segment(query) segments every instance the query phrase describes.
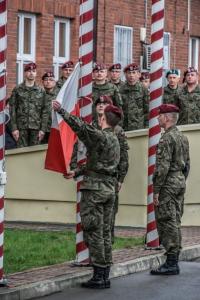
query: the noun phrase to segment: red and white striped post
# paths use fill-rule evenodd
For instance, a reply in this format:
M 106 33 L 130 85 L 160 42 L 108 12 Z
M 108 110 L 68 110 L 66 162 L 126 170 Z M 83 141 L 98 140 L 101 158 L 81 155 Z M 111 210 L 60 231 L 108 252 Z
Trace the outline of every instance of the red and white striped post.
M 163 44 L 164 22 L 164 0 L 152 0 L 152 14 L 151 37 L 151 53 L 150 90 L 149 118 L 149 140 L 148 163 L 148 186 L 147 209 L 147 248 L 157 248 L 159 245 L 159 239 L 156 225 L 154 208 L 153 199 L 153 189 L 152 178 L 155 166 L 156 154 L 156 145 L 158 144 L 160 137 L 160 127 L 158 123 L 157 116 L 158 115 L 157 108 L 161 105 L 162 101 L 162 86 L 163 64 Z
M 93 18 L 94 12 L 94 0 L 80 0 L 80 16 L 79 39 L 79 58 L 81 65 L 81 73 L 79 94 L 80 98 L 79 105 L 80 103 L 80 111 L 82 119 L 87 122 L 91 124 L 92 118 L 92 101 L 91 97 L 92 93 L 92 76 L 93 54 L 93 38 L 94 22 Z M 82 229 L 81 225 L 80 210 L 80 203 L 81 193 L 79 188 L 82 178 L 80 177 L 77 184 L 77 194 L 76 233 L 76 262 L 84 264 L 89 262 L 89 252 L 84 242 Z M 84 149 L 83 144 L 79 142 L 78 151 L 78 165 L 85 163 L 86 157 Z
M 3 253 L 4 231 L 4 187 L 6 182 L 5 163 L 5 124 L 5 118 L 4 111 L 6 95 L 6 61 L 7 39 L 7 35 L 6 31 L 7 25 L 7 0 L 0 0 L 0 286 L 5 286 L 7 282 L 3 277 Z

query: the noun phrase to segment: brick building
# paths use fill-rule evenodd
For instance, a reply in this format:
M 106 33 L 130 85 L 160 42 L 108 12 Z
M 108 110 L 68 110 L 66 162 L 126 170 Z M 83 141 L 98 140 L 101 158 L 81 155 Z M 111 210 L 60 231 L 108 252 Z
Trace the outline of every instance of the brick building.
M 8 0 L 8 46 L 7 59 L 8 81 L 8 95 L 15 84 L 23 81 L 23 65 L 29 61 L 35 61 L 38 65 L 38 79 L 46 69 L 54 68 L 57 78 L 59 75 L 60 65 L 69 58 L 77 62 L 78 56 L 79 12 L 79 0 Z M 108 0 L 95 0 L 95 13 L 96 19 L 94 39 L 95 43 L 94 50 L 94 60 L 103 61 L 108 64 L 119 60 L 123 65 L 133 61 L 141 64 L 142 67 L 148 68 L 149 64 L 149 54 L 151 11 L 151 0 Z M 199 47 L 200 41 L 200 0 L 165 0 L 165 24 L 164 47 L 164 68 L 176 67 L 183 71 L 188 65 L 192 65 L 200 69 L 200 51 Z

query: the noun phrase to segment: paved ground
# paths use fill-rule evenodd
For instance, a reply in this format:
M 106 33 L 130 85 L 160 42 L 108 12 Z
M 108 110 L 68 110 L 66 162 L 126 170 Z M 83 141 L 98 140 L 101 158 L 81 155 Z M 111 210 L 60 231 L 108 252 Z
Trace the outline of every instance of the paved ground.
M 17 287 L 41 281 L 47 280 L 68 274 L 71 275 L 75 275 L 85 270 L 85 267 L 74 267 L 71 263 L 67 262 L 62 264 L 46 267 L 31 270 L 13 274 L 7 276 L 9 287 Z M 118 263 L 130 261 L 134 259 L 157 253 L 162 253 L 163 251 L 150 250 L 146 250 L 142 247 L 135 247 L 133 248 L 118 250 L 113 252 L 114 263 Z M 74 230 L 73 226 L 66 225 L 34 224 L 6 223 L 6 228 L 26 228 L 38 230 L 46 230 L 55 231 L 69 229 Z M 196 245 L 200 244 L 200 227 L 186 227 L 182 229 L 183 237 L 183 246 L 189 246 Z M 122 237 L 145 236 L 145 230 L 140 228 L 117 228 L 116 235 Z
M 122 300 L 120 299 L 129 300 L 169 300 L 200 300 L 199 292 L 200 272 L 200 264 L 195 262 L 180 262 L 181 274 L 178 276 L 151 276 L 148 271 L 142 272 L 135 274 L 116 278 L 111 280 L 112 285 L 111 289 L 101 290 L 91 290 L 78 287 L 74 288 L 66 288 L 63 292 L 42 298 L 35 298 L 39 300 L 66 300 L 64 299 L 73 300 L 102 300 L 102 297 L 107 300 Z

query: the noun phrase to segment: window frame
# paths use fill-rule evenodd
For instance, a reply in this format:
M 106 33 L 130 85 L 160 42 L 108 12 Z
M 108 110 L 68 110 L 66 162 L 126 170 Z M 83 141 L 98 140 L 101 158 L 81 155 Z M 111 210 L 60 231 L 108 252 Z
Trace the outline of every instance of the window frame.
M 25 13 L 19 12 L 17 18 L 18 16 L 19 20 L 17 36 L 18 47 L 17 52 L 17 58 L 16 63 L 18 66 L 16 79 L 18 84 L 22 82 L 24 78 L 24 64 L 31 62 L 35 62 L 36 50 L 36 15 L 28 13 Z M 27 18 L 31 19 L 31 37 L 30 44 L 31 42 L 30 49 L 30 54 L 25 54 L 24 51 L 24 19 Z
M 190 35 L 189 42 L 189 52 L 188 65 L 189 67 L 193 67 L 197 69 L 198 71 L 199 62 L 200 46 L 200 39 L 199 37 L 191 36 Z M 196 42 L 196 46 L 195 61 L 195 65 L 192 65 L 192 40 L 195 40 Z
M 133 27 L 127 26 L 118 25 L 114 25 L 114 39 L 113 46 L 114 50 L 113 55 L 113 63 L 121 63 L 122 67 L 122 69 L 126 65 L 130 63 L 132 63 L 133 57 L 133 34 L 134 30 Z M 128 63 L 127 61 L 127 63 L 123 63 L 122 59 L 121 62 L 117 57 L 117 46 L 118 42 L 117 35 L 117 28 L 130 30 L 131 32 L 131 40 L 130 45 L 131 43 L 130 52 L 130 58 L 129 62 L 127 58 Z
M 68 18 L 55 18 L 54 21 L 54 49 L 53 62 L 53 66 L 55 77 L 57 80 L 59 77 L 59 67 L 65 62 L 70 59 L 70 35 L 70 19 Z M 60 23 L 64 23 L 65 25 L 65 39 L 66 43 L 65 48 L 65 56 L 61 57 L 60 55 L 59 57 L 59 47 L 60 43 L 59 38 L 59 27 Z

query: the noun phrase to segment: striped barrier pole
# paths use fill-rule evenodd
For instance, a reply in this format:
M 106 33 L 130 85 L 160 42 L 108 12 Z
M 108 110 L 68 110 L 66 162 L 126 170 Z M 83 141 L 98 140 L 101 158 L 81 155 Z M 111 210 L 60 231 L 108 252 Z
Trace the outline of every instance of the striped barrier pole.
M 150 83 L 150 93 L 149 116 L 149 138 L 148 161 L 148 186 L 147 209 L 147 239 L 146 244 L 147 248 L 159 248 L 159 239 L 156 224 L 154 208 L 153 199 L 153 187 L 152 178 L 155 166 L 156 158 L 156 147 L 159 141 L 161 133 L 160 127 L 157 118 L 158 114 L 157 109 L 162 103 L 162 86 L 163 64 L 163 44 L 164 22 L 164 0 L 152 0 L 151 35 L 151 60 Z
M 91 97 L 92 93 L 92 76 L 93 54 L 93 38 L 94 22 L 93 18 L 94 14 L 94 0 L 80 0 L 80 16 L 79 39 L 79 58 L 81 65 L 81 73 L 79 94 L 80 98 L 79 103 L 80 109 L 80 113 L 83 120 L 89 123 L 93 122 L 92 121 L 92 101 Z M 79 177 L 77 184 L 77 201 L 76 224 L 76 263 L 81 264 L 85 264 L 89 262 L 89 252 L 87 247 L 84 242 L 83 233 L 81 224 L 80 209 L 80 200 L 81 196 L 80 187 L 80 183 L 83 177 Z M 86 161 L 86 156 L 85 149 L 82 143 L 79 141 L 78 150 L 78 165 L 84 164 Z

